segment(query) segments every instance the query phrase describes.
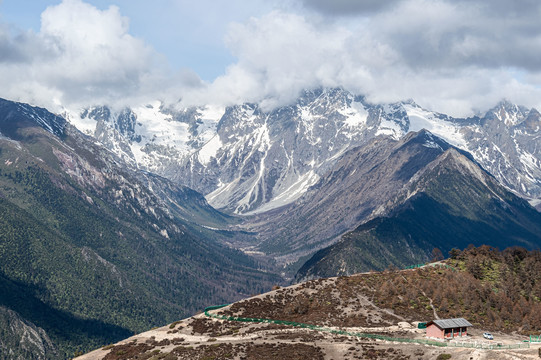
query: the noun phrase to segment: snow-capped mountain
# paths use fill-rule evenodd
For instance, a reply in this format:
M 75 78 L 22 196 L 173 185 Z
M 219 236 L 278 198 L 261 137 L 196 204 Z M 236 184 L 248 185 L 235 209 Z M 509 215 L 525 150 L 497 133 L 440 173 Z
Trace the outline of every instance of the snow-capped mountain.
M 425 110 L 414 104 L 403 104 L 410 122 L 409 131 L 416 131 L 425 128 L 443 138 L 450 143 L 471 153 L 478 162 L 504 185 L 522 196 L 531 200 L 535 206 L 537 198 L 541 197 L 541 116 L 536 109 L 527 109 L 510 103 L 506 101 L 502 101 L 494 108 L 488 111 L 482 118 L 476 117 L 465 119 L 457 119 Z
M 205 194 L 211 205 L 238 213 L 259 212 L 290 203 L 300 196 L 347 150 L 375 136 L 378 129 L 375 122 L 381 117 L 360 99 L 340 89 L 305 92 L 296 104 L 266 112 L 262 111 L 257 104 L 245 104 L 226 108 L 220 117 L 220 110 L 201 109 L 171 110 L 157 104 L 135 109 L 126 109 L 116 114 L 105 108 L 96 108 L 67 116 L 76 125 L 94 122 L 94 133 L 91 126 L 86 125 L 87 134 L 93 135 L 106 146 L 124 158 L 146 170 L 152 171 L 193 188 Z
M 211 139 L 215 136 L 218 122 L 223 114 L 224 109 L 209 107 L 198 109 L 194 108 L 177 110 L 173 107 L 166 107 L 159 101 L 142 106 L 114 111 L 105 106 L 90 107 L 79 111 L 66 111 L 63 115 L 82 132 L 95 138 L 126 161 L 143 169 L 160 174 L 169 175 L 168 169 L 174 168 L 184 161 L 188 155 L 198 150 Z
M 377 129 L 373 124 L 373 116 L 361 99 L 339 90 L 325 90 L 305 93 L 296 104 L 265 113 L 256 105 L 250 104 L 228 108 L 217 127 L 217 135 L 198 152 L 192 155 L 179 173 L 178 180 L 185 174 L 191 174 L 190 185 L 204 184 L 207 188 L 201 190 L 213 206 L 230 210 L 237 213 L 260 212 L 290 203 L 298 198 L 324 174 L 344 152 L 374 136 Z
M 223 108 L 211 107 L 182 109 L 157 103 L 115 112 L 106 107 L 96 107 L 77 112 L 67 112 L 66 117 L 81 130 L 94 137 L 127 161 L 143 169 L 159 174 L 203 193 L 212 206 L 236 213 L 258 213 L 291 203 L 301 196 L 349 149 L 365 144 L 376 136 L 385 135 L 400 139 L 409 132 L 427 129 L 455 146 L 471 153 L 479 163 L 507 187 L 536 204 L 541 196 L 541 116 L 535 108 L 530 110 L 503 101 L 481 117 L 460 119 L 424 109 L 412 101 L 376 105 L 368 103 L 364 98 L 340 89 L 319 89 L 303 92 L 294 104 L 265 112 L 258 104 L 244 104 Z

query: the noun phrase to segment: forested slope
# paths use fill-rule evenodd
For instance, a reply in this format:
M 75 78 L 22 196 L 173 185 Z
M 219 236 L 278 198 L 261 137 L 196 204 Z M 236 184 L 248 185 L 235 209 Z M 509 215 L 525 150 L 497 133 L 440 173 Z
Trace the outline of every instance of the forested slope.
M 31 353 L 38 357 L 66 358 L 78 351 L 92 348 L 194 313 L 209 303 L 231 301 L 268 288 L 280 279 L 264 270 L 263 265 L 240 252 L 224 246 L 218 240 L 220 235 L 185 218 L 193 211 L 199 220 L 206 217 L 207 224 L 226 224 L 229 219 L 209 207 L 200 195 L 160 178 L 131 169 L 110 153 L 50 113 L 27 105 L 0 101 L 0 242 L 0 282 L 3 290 L 0 295 L 0 306 L 15 312 L 16 316 L 44 331 L 52 341 L 56 351 L 7 348 L 1 352 L 18 351 L 26 357 Z M 22 336 L 14 331 L 9 344 L 19 343 Z M 164 201 L 157 193 L 170 195 Z

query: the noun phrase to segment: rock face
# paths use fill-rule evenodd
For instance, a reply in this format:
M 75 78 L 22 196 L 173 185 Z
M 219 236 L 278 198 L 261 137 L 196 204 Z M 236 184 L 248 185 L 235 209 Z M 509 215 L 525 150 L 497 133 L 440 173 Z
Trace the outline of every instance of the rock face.
M 56 349 L 49 337 L 43 329 L 24 319 L 17 313 L 0 305 L 0 352 L 2 358 L 21 359 L 26 359 L 31 358 L 41 360 L 55 358 L 58 354 Z
M 241 104 L 222 109 L 209 106 L 203 108 L 179 109 L 158 103 L 114 112 L 103 106 L 65 115 L 79 128 L 93 136 L 124 159 L 141 168 L 156 173 L 201 192 L 214 207 L 238 214 L 260 213 L 291 203 L 297 199 L 312 185 L 349 149 L 365 144 L 378 135 L 387 135 L 395 139 L 403 138 L 409 131 L 418 131 L 424 128 L 455 146 L 471 153 L 479 163 L 507 187 L 524 197 L 533 200 L 541 197 L 540 113 L 534 109 L 529 110 L 504 101 L 482 116 L 465 119 L 459 119 L 423 109 L 412 101 L 377 105 L 367 103 L 363 98 L 340 89 L 321 89 L 303 92 L 294 104 L 265 112 L 258 104 Z

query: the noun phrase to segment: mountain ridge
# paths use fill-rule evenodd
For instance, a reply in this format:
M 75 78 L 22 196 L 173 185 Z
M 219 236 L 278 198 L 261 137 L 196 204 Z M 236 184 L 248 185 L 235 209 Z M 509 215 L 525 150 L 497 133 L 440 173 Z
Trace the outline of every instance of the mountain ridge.
M 326 172 L 346 150 L 363 145 L 378 135 L 387 135 L 398 139 L 410 132 L 425 128 L 453 145 L 471 153 L 479 163 L 508 188 L 533 201 L 541 196 L 541 152 L 533 144 L 540 142 L 541 117 L 537 110 L 521 107 L 504 100 L 483 115 L 462 119 L 424 109 L 411 100 L 392 104 L 369 104 L 365 98 L 338 88 L 321 88 L 302 92 L 294 103 L 265 112 L 256 104 L 243 104 L 220 108 L 210 106 L 179 109 L 157 103 L 133 110 L 126 109 L 116 114 L 90 116 L 88 109 L 81 112 L 92 125 L 84 124 L 88 134 L 99 138 L 109 148 L 127 158 L 135 165 L 202 192 L 214 207 L 230 212 L 241 214 L 261 213 L 291 203 L 297 199 Z M 82 117 L 76 112 L 71 112 L 71 118 Z M 147 122 L 159 129 L 150 131 Z
M 390 265 L 401 267 L 413 263 L 421 263 L 430 260 L 432 249 L 437 248 L 446 253 L 453 248 L 463 249 L 470 244 L 477 246 L 488 244 L 499 247 L 522 246 L 532 249 L 539 249 L 541 245 L 541 214 L 532 208 L 526 201 L 507 191 L 491 175 L 451 146 L 413 177 L 397 196 L 396 205 L 387 213 L 366 222 L 353 231 L 343 235 L 340 241 L 318 252 L 302 266 L 296 276 L 297 281 L 324 276 L 344 275 L 373 269 L 382 270 Z

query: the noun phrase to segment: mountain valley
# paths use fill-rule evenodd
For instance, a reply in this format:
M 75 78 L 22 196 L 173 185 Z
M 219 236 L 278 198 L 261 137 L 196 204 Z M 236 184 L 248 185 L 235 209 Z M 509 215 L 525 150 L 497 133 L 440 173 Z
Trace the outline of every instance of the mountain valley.
M 241 298 L 279 282 L 280 278 L 267 271 L 268 266 L 222 244 L 227 237 L 211 229 L 232 222 L 231 218 L 212 209 L 200 194 L 152 174 L 133 171 L 113 154 L 80 133 L 61 118 L 42 109 L 3 100 L 0 104 L 0 206 L 2 210 L 0 220 L 0 277 L 1 283 L 0 302 L 5 320 L 21 318 L 37 334 L 48 334 L 41 337 L 46 344 L 53 343 L 55 347 L 45 346 L 36 356 L 40 358 L 66 358 L 80 349 L 88 349 L 178 318 L 179 314 L 190 315 L 210 300 L 222 302 Z M 30 352 L 34 345 L 11 339 L 20 346 L 10 349 L 15 355 Z
M 539 112 L 503 102 L 483 116 L 460 120 L 426 110 L 411 102 L 375 105 L 340 88 L 304 91 L 295 104 L 266 111 L 257 104 L 183 109 L 158 103 L 116 111 L 102 105 L 55 115 L 44 109 L 5 100 L 0 100 L 0 288 L 0 324 L 12 330 L 3 333 L 1 346 L 17 356 L 51 359 L 65 358 L 190 315 L 210 304 L 229 303 L 288 283 L 410 265 L 429 261 L 435 248 L 445 254 L 453 248 L 464 249 L 470 244 L 538 249 L 541 243 L 541 214 L 530 205 L 539 205 L 540 192 Z

